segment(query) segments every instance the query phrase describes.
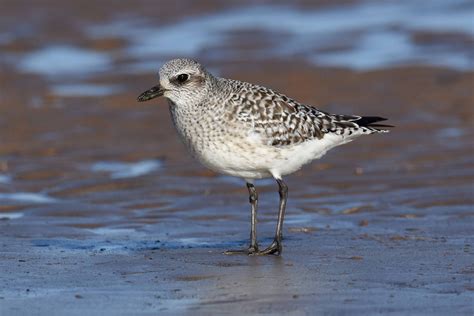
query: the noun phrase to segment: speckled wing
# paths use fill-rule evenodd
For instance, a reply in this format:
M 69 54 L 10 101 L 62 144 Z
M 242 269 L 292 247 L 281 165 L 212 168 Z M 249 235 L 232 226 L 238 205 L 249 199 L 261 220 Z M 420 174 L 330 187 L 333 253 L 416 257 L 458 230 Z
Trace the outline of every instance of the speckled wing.
M 260 134 L 267 145 L 276 146 L 288 146 L 314 139 L 322 139 L 326 134 L 331 133 L 343 136 L 359 134 L 368 134 L 387 131 L 376 128 L 388 125 L 370 125 L 374 123 L 385 119 L 377 117 L 367 117 L 344 115 L 332 115 L 310 106 L 301 104 L 284 95 L 275 92 L 264 87 L 241 83 L 239 87 L 239 92 L 232 95 L 230 101 L 233 110 L 232 114 L 233 118 L 252 127 L 254 132 Z

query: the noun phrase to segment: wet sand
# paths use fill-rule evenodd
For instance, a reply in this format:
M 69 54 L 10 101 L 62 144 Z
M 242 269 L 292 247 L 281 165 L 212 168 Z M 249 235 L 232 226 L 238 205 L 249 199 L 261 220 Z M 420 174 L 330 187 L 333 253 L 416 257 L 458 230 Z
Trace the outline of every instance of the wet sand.
M 266 60 L 213 56 L 208 48 L 195 55 L 220 75 L 265 85 L 332 113 L 387 116 L 396 127 L 390 134 L 368 136 L 333 151 L 287 179 L 290 195 L 284 232 L 284 252 L 282 257 L 247 257 L 222 255 L 223 250 L 247 245 L 250 207 L 243 181 L 209 172 L 190 158 L 174 132 L 164 100 L 149 104 L 136 103 L 135 96 L 155 83 L 154 69 L 137 71 L 138 56 L 118 54 L 129 44 L 117 36 L 95 39 L 76 33 L 81 26 L 110 20 L 132 8 L 123 4 L 108 12 L 103 4 L 92 14 L 68 4 L 61 9 L 78 14 L 66 22 L 60 13 L 47 22 L 38 17 L 38 37 L 38 43 L 20 34 L 6 44 L 1 41 L 0 114 L 0 315 L 25 315 L 210 314 L 391 314 L 472 315 L 474 311 L 473 200 L 474 186 L 474 120 L 473 71 L 418 64 L 391 66 L 370 70 L 354 70 L 344 67 L 327 67 L 309 62 L 306 58 L 275 56 Z M 88 65 L 103 70 L 88 73 L 58 63 L 59 74 L 45 74 L 17 67 L 41 46 L 41 41 L 64 41 L 120 58 L 109 61 L 96 54 L 86 54 Z M 276 219 L 277 195 L 273 180 L 256 182 L 260 193 L 259 238 L 262 245 L 270 244 Z M 220 51 L 249 53 L 268 50 L 274 44 L 265 34 L 250 30 L 230 32 Z M 166 13 L 147 11 L 144 1 L 136 9 L 143 17 L 164 16 L 156 25 L 167 24 Z M 19 2 L 5 10 L 11 17 L 23 10 L 26 16 L 35 16 Z M 447 37 L 413 33 L 420 42 L 447 41 Z M 211 5 L 184 13 L 190 16 L 221 9 Z M 457 36 L 457 45 L 468 51 L 471 37 Z M 53 28 L 58 21 L 65 24 L 61 29 Z M 284 39 L 286 34 L 276 34 L 276 39 Z

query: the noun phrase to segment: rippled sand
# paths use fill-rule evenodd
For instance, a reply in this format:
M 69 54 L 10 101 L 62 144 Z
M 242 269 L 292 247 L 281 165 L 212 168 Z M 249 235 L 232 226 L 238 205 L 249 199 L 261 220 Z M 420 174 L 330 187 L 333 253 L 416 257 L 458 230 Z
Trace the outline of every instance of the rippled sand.
M 17 315 L 34 312 L 41 314 L 211 314 L 341 314 L 407 313 L 422 314 L 472 314 L 474 310 L 473 256 L 474 134 L 472 36 L 461 21 L 470 3 L 461 1 L 448 9 L 453 11 L 440 30 L 427 18 L 404 25 L 419 2 L 392 8 L 390 19 L 358 22 L 354 17 L 342 24 L 341 16 L 351 8 L 366 18 L 391 7 L 341 1 L 336 7 L 303 2 L 286 11 L 284 6 L 243 7 L 238 3 L 176 4 L 150 8 L 146 2 L 84 5 L 48 0 L 41 6 L 24 1 L 0 5 L 3 24 L 13 26 L 17 15 L 24 15 L 24 26 L 5 28 L 0 37 L 0 314 Z M 157 69 L 168 56 L 189 54 L 204 62 L 217 74 L 266 85 L 328 112 L 386 116 L 396 127 L 391 134 L 368 136 L 335 150 L 286 180 L 291 190 L 286 219 L 283 257 L 256 258 L 221 255 L 223 250 L 246 245 L 248 236 L 249 210 L 247 194 L 243 181 L 209 172 L 191 159 L 173 131 L 165 101 L 138 105 L 136 96 L 155 83 Z M 276 184 L 269 180 L 256 183 L 260 191 L 259 240 L 270 243 L 276 219 L 277 196 Z M 266 20 L 247 28 L 243 17 L 270 9 L 280 21 L 289 21 L 287 28 Z M 377 37 L 392 39 L 396 59 L 387 52 L 366 50 L 363 43 L 379 43 Z M 426 15 L 435 18 L 444 10 L 438 8 Z M 395 41 L 409 38 L 411 49 Z M 317 26 L 329 28 L 324 39 Z M 307 30 L 297 21 L 310 20 Z M 318 40 L 310 45 L 302 45 L 314 36 Z M 193 43 L 179 37 L 192 34 Z M 355 30 L 348 42 L 347 27 Z M 226 26 L 217 33 L 214 25 Z

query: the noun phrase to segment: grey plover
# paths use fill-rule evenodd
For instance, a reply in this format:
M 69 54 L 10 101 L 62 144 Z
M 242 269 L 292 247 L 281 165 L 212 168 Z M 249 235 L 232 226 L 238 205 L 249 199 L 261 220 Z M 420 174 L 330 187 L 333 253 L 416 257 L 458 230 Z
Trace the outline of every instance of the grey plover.
M 288 191 L 287 185 L 283 181 L 282 177 L 298 170 L 304 165 L 322 156 L 331 148 L 347 143 L 364 134 L 385 133 L 390 126 L 376 123 L 385 119 L 380 117 L 330 114 L 309 105 L 302 104 L 282 94 L 262 86 L 240 81 L 215 77 L 196 61 L 188 59 L 176 59 L 166 62 L 159 71 L 159 84 L 144 92 L 138 97 L 138 101 L 146 101 L 163 95 L 168 101 L 173 123 L 181 138 L 194 157 L 207 167 L 219 173 L 239 177 L 246 181 L 251 207 L 250 245 L 248 249 L 226 251 L 227 254 L 243 253 L 253 255 L 282 254 L 282 230 Z M 253 180 L 272 177 L 278 182 L 280 199 L 278 217 L 274 241 L 264 250 L 259 249 L 256 232 L 258 195 Z

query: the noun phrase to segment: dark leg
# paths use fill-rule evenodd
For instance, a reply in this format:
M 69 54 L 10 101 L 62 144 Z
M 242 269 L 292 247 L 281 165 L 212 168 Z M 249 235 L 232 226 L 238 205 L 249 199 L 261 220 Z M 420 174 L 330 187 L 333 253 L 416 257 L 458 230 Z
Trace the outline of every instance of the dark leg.
M 249 201 L 251 204 L 251 224 L 250 241 L 251 241 L 249 249 L 249 253 L 254 253 L 258 251 L 257 234 L 257 213 L 258 199 L 258 195 L 254 185 L 250 183 L 247 183 L 247 187 L 249 192 Z
M 279 186 L 279 192 L 280 198 L 278 218 L 275 236 L 274 240 L 270 246 L 262 251 L 255 253 L 261 255 L 266 255 L 271 254 L 280 255 L 282 252 L 282 230 L 287 199 L 288 193 L 288 188 L 286 184 L 280 179 L 276 179 Z
M 247 183 L 247 187 L 249 192 L 249 201 L 251 205 L 251 222 L 250 241 L 250 245 L 248 249 L 244 250 L 229 250 L 224 253 L 226 254 L 246 254 L 250 255 L 254 254 L 258 252 L 258 247 L 256 231 L 257 221 L 257 217 L 258 195 L 255 186 L 251 183 Z

